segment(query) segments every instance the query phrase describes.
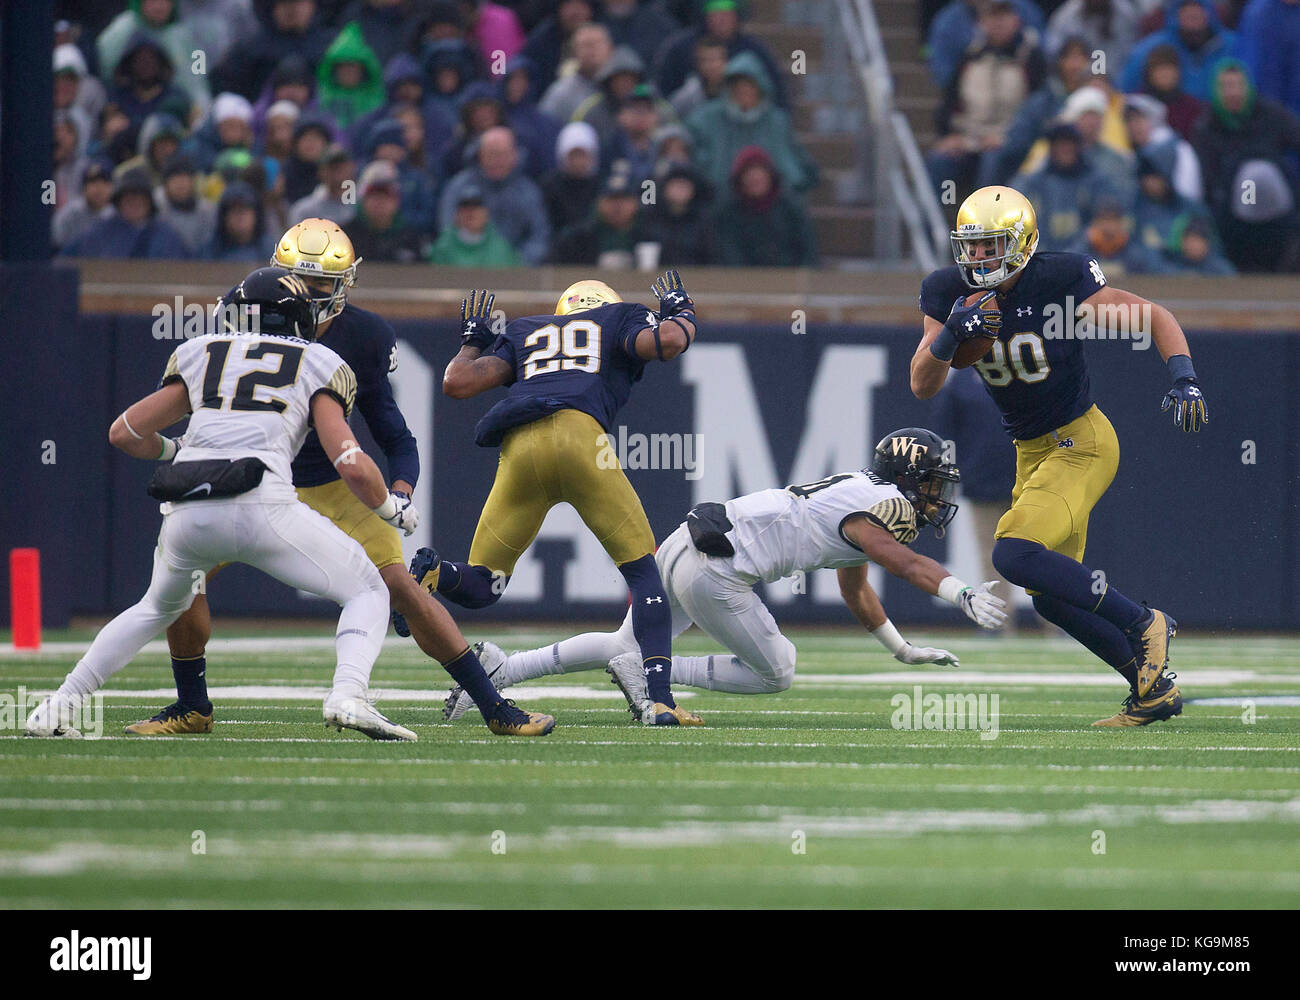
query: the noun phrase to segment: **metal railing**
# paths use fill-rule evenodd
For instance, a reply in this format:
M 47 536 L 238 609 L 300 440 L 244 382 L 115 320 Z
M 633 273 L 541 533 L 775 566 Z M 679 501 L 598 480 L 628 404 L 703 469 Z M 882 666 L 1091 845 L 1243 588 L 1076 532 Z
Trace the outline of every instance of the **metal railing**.
M 948 230 L 908 119 L 895 105 L 893 82 L 879 25 L 871 0 L 836 0 L 849 56 L 857 72 L 865 97 L 872 142 L 871 188 L 875 194 L 875 257 L 883 260 L 899 254 L 902 229 L 906 227 L 915 260 L 922 269 L 932 270 L 948 257 Z

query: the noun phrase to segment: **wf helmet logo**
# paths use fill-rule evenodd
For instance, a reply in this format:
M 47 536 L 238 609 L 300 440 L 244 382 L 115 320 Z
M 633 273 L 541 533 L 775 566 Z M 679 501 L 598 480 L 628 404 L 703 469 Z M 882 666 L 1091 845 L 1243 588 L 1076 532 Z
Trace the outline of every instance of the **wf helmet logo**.
M 919 457 L 928 453 L 928 446 L 919 443 L 915 437 L 895 437 L 890 442 L 892 453 L 897 456 L 906 454 L 910 463 L 914 464 L 918 461 Z

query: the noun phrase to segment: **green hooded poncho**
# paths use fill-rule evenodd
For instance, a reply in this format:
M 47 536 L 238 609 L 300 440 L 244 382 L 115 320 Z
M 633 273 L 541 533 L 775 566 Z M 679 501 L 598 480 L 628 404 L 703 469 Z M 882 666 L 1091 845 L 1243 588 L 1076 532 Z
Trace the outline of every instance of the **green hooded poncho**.
M 341 31 L 324 53 L 317 71 L 319 104 L 322 110 L 331 116 L 341 129 L 349 129 L 357 119 L 383 105 L 386 99 L 386 91 L 381 64 L 376 54 L 366 42 L 358 23 L 350 22 Z M 354 88 L 343 88 L 333 79 L 337 65 L 347 62 L 361 63 L 364 73 L 362 82 Z

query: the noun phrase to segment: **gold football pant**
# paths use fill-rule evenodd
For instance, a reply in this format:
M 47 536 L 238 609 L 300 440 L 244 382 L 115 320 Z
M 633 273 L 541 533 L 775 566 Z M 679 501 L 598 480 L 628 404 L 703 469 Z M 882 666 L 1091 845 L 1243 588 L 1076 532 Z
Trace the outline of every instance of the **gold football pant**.
M 1113 427 L 1095 404 L 1079 418 L 1039 438 L 1016 442 L 1017 468 L 1012 507 L 999 519 L 995 538 L 1011 537 L 1038 542 L 1046 548 L 1083 562 L 1090 512 L 1110 485 L 1118 467 L 1119 445 Z
M 397 529 L 383 520 L 354 495 L 343 480 L 339 479 L 323 485 L 297 488 L 298 497 L 307 505 L 330 520 L 345 533 L 360 543 L 377 569 L 381 570 L 391 565 L 405 563 L 400 536 Z
M 622 469 L 604 431 L 593 417 L 575 409 L 564 409 L 509 431 L 502 445 L 495 482 L 482 511 L 469 554 L 469 562 L 507 576 L 538 534 L 546 514 L 557 504 L 566 502 L 572 505 L 617 566 L 653 553 L 653 534 L 640 501 Z

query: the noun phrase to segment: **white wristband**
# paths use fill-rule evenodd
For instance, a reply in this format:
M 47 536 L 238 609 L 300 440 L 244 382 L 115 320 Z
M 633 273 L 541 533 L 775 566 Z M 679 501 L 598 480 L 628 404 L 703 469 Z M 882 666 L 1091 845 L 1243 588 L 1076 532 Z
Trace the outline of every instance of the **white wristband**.
M 388 520 L 397 514 L 397 506 L 396 501 L 390 493 L 382 504 L 372 509 L 381 519 Z
M 968 588 L 967 584 L 953 576 L 947 576 L 939 585 L 937 596 L 958 608 L 961 608 L 961 593 Z
M 162 441 L 158 461 L 169 461 L 173 459 L 179 449 L 175 439 L 159 435 Z
M 890 620 L 886 619 L 884 623 L 876 628 L 871 633 L 891 654 L 896 656 L 907 644 L 907 643 Z

